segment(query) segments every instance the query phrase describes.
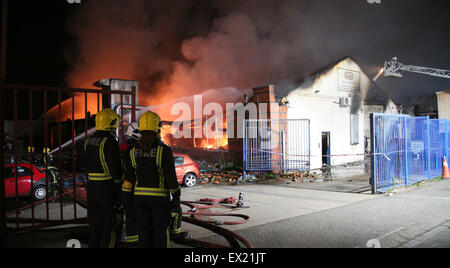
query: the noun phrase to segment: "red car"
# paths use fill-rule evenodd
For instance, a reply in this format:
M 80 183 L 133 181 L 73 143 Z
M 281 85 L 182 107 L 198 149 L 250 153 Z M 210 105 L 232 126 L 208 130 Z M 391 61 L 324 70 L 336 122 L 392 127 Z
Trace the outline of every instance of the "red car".
M 36 201 L 44 200 L 47 194 L 46 185 L 46 176 L 45 172 L 28 163 L 17 163 L 17 184 L 16 181 L 14 171 L 14 164 L 5 164 L 4 167 L 5 197 L 6 198 L 11 198 L 16 197 L 16 183 L 17 185 L 17 196 L 21 197 L 24 196 L 30 196 Z M 33 182 L 31 182 L 31 175 L 33 172 Z
M 193 160 L 187 155 L 183 154 L 174 154 L 174 156 L 176 171 L 178 182 L 178 183 L 183 185 L 187 187 L 192 187 L 196 185 L 197 181 L 200 176 L 200 171 L 197 163 Z

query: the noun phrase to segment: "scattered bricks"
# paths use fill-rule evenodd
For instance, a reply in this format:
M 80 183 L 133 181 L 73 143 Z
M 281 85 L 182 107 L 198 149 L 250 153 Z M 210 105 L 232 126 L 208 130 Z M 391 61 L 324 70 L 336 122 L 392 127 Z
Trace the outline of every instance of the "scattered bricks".
M 231 175 L 232 174 L 236 176 L 242 176 L 242 173 L 237 171 L 233 171 L 235 170 L 231 171 Z

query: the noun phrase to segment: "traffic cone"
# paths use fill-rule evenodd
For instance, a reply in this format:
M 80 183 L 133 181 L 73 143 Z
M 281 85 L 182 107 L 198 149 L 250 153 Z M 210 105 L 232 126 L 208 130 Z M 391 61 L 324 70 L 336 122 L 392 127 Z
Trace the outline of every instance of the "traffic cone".
M 450 172 L 448 164 L 445 155 L 444 157 L 443 172 L 443 179 L 450 179 Z

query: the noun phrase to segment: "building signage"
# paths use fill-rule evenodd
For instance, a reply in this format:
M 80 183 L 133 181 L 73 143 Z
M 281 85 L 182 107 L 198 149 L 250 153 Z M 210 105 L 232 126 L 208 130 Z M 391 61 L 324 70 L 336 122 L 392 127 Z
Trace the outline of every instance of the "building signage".
M 359 71 L 356 71 L 338 68 L 338 90 L 342 91 L 353 92 L 359 92 L 360 90 L 360 86 L 361 80 Z

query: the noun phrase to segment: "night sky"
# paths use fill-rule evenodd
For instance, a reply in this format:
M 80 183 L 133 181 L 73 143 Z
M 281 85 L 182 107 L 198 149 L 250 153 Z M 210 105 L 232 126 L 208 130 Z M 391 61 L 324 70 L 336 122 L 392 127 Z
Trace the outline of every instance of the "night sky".
M 74 12 L 76 8 L 68 4 L 63 0 L 37 1 L 9 0 L 8 27 L 7 70 L 7 83 L 58 86 L 64 85 L 65 75 L 69 65 L 64 55 L 68 45 L 74 41 L 67 32 L 67 22 L 68 16 Z
M 369 74 L 374 76 L 385 61 L 397 55 L 402 63 L 450 70 L 450 21 L 448 0 L 382 0 L 382 4 L 370 4 L 365 0 L 264 1 L 214 1 L 194 0 L 180 7 L 181 1 L 137 1 L 144 7 L 137 10 L 143 14 L 132 15 L 135 11 L 125 6 L 128 1 L 110 1 L 98 0 L 100 4 L 94 5 L 97 0 L 82 0 L 82 4 L 70 4 L 65 0 L 45 0 L 39 1 L 9 0 L 7 67 L 7 83 L 14 84 L 47 85 L 52 86 L 74 86 L 68 79 L 70 73 L 76 69 L 80 74 L 80 58 L 87 55 L 82 44 L 87 38 L 76 29 L 80 23 L 93 34 L 96 15 L 100 20 L 109 16 L 98 12 L 105 5 L 105 11 L 121 17 L 116 25 L 130 27 L 140 27 L 135 18 L 140 16 L 146 27 L 139 36 L 145 36 L 147 31 L 157 37 L 148 42 L 148 47 L 138 48 L 153 55 L 152 62 L 165 63 L 164 67 L 155 68 L 148 62 L 129 62 L 127 66 L 135 65 L 140 72 L 123 78 L 139 79 L 149 92 L 154 92 L 157 84 L 173 82 L 173 63 L 186 64 L 195 68 L 196 61 L 203 56 L 186 59 L 182 46 L 186 40 L 198 40 L 209 41 L 221 34 L 232 39 L 232 34 L 226 35 L 226 27 L 234 17 L 244 22 L 251 21 L 258 40 L 273 44 L 286 66 L 286 70 L 279 71 L 283 63 L 275 63 L 267 46 L 259 51 L 270 59 L 261 63 L 269 65 L 264 74 L 266 78 L 262 79 L 256 74 L 248 80 L 224 77 L 231 84 L 205 83 L 205 87 L 232 87 L 243 88 L 271 83 L 287 87 L 290 82 L 305 76 L 341 57 L 349 55 L 356 59 Z M 406 73 L 403 79 L 381 78 L 378 83 L 398 102 L 406 103 L 413 97 L 430 95 L 437 91 L 450 90 L 450 80 Z M 292 20 L 283 21 L 285 11 L 296 12 Z M 96 57 L 83 58 L 84 67 L 95 63 Z M 116 70 L 97 74 L 100 79 L 109 74 L 117 76 Z M 83 22 L 82 16 L 90 13 L 94 14 Z M 274 16 L 268 16 L 270 9 L 274 9 Z M 120 16 L 120 3 L 125 11 Z M 286 54 L 278 50 L 286 46 Z M 235 58 L 234 51 L 225 49 Z M 267 20 L 261 19 L 260 14 L 267 16 Z M 103 36 L 99 32 L 99 40 L 104 40 Z M 228 72 L 217 68 L 218 73 Z M 141 37 L 138 42 L 147 43 Z M 295 3 L 289 11 L 290 2 Z M 273 7 L 283 6 L 279 11 Z M 258 53 L 253 58 L 261 58 Z M 269 67 L 274 62 L 273 69 Z

